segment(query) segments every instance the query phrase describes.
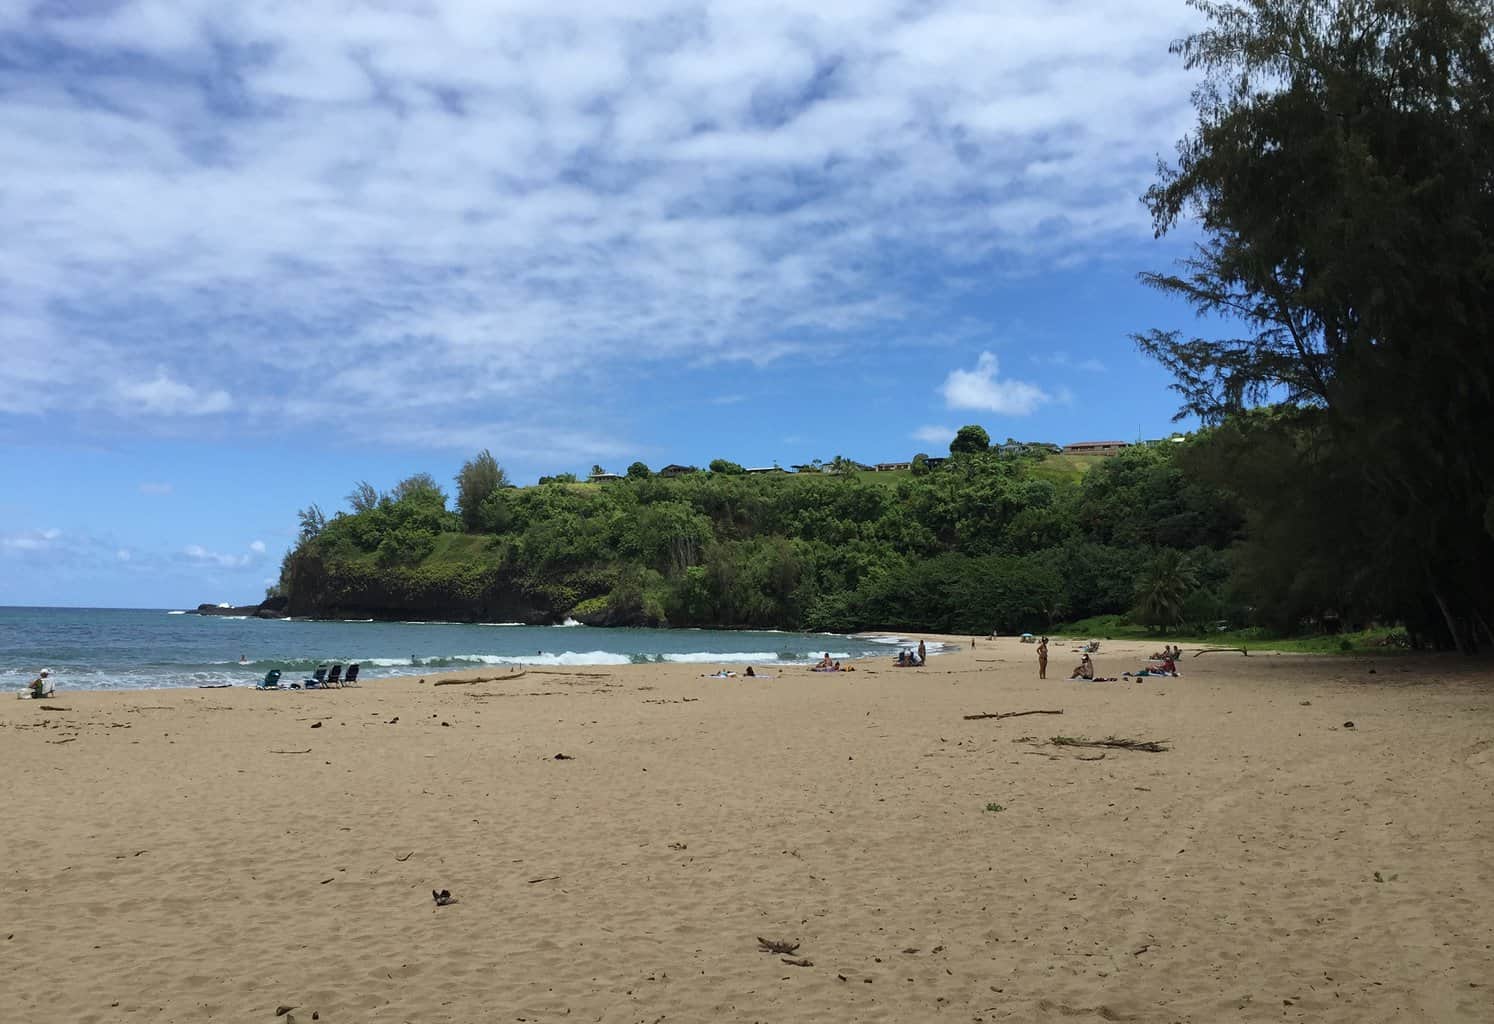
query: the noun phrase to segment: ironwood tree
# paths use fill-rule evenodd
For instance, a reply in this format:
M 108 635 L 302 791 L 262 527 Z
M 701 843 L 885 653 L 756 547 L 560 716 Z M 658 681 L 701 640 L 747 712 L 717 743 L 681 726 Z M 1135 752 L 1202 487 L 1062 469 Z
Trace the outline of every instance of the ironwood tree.
M 1218 424 L 1264 403 L 1293 410 L 1274 424 L 1295 440 L 1273 450 L 1298 460 L 1298 475 L 1332 475 L 1333 488 L 1304 488 L 1304 500 L 1288 505 L 1236 487 L 1248 509 L 1324 522 L 1351 520 L 1357 529 L 1311 531 L 1355 544 L 1354 557 L 1377 577 L 1358 589 L 1383 603 L 1378 610 L 1463 651 L 1494 639 L 1494 448 L 1487 437 L 1494 409 L 1494 0 L 1189 0 L 1205 16 L 1205 28 L 1172 48 L 1203 79 L 1194 96 L 1198 122 L 1144 198 L 1159 236 L 1195 218 L 1203 238 L 1175 272 L 1142 274 L 1144 283 L 1184 299 L 1240 337 L 1195 337 L 1157 329 L 1135 336 L 1140 348 L 1172 371 L 1186 413 Z

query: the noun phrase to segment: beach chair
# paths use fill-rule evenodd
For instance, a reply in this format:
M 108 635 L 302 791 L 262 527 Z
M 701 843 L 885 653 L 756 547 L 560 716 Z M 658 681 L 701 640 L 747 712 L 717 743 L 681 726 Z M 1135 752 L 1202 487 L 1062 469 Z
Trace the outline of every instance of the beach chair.
M 333 665 L 322 683 L 322 688 L 329 688 L 333 686 L 341 687 L 342 683 L 341 679 L 342 665 L 339 663 Z
M 279 681 L 282 674 L 280 670 L 276 669 L 271 669 L 266 675 L 260 684 L 256 685 L 256 689 L 263 690 L 280 689 Z
M 303 679 L 304 685 L 308 688 L 313 688 L 321 686 L 325 681 L 328 671 L 326 666 L 316 668 L 312 677 Z
M 342 685 L 357 685 L 360 666 L 357 662 L 349 665 L 342 679 Z

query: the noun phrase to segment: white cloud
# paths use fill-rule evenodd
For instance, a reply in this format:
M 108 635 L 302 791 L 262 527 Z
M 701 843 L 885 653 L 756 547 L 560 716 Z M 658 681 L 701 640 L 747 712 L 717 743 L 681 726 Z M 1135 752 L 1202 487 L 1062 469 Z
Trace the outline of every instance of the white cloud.
M 138 485 L 138 489 L 140 493 L 145 495 L 160 496 L 168 495 L 172 493 L 174 489 L 173 484 L 166 482 L 143 482 Z
M 172 379 L 162 370 L 152 379 L 118 383 L 117 388 L 121 412 L 127 415 L 137 411 L 158 415 L 202 415 L 226 411 L 233 403 L 226 390 L 201 390 Z
M 956 436 L 956 430 L 945 426 L 928 425 L 917 428 L 911 435 L 913 439 L 935 445 L 947 445 Z
M 266 551 L 266 546 L 264 542 L 260 540 L 255 540 L 250 543 L 249 548 L 252 553 L 257 554 L 264 554 Z
M 209 550 L 200 545 L 192 544 L 183 548 L 181 553 L 192 563 L 200 565 L 231 569 L 247 566 L 251 560 L 251 556 L 246 554 L 238 555 L 215 552 Z
M 999 366 L 996 356 L 989 352 L 982 352 L 974 370 L 952 370 L 941 388 L 947 405 L 951 408 L 986 411 L 1015 416 L 1027 415 L 1051 398 L 1043 390 L 1027 382 L 998 378 Z
M 989 275 L 1096 258 L 1151 239 L 1137 196 L 1188 122 L 1191 77 L 1165 50 L 1195 17 L 1174 2 L 1109 0 L 972 5 L 960 0 L 839 0 L 812 7 L 746 0 L 648 0 L 622 8 L 580 0 L 431 1 L 413 6 L 354 0 L 306 0 L 291 6 L 182 2 L 0 6 L 1 138 L 0 189 L 15 212 L 1 235 L 0 414 L 67 410 L 104 431 L 122 419 L 142 430 L 182 432 L 194 418 L 233 412 L 235 430 L 333 430 L 358 440 L 471 448 L 473 407 L 502 407 L 517 446 L 554 457 L 547 435 L 619 440 L 603 400 L 625 375 L 658 366 L 813 359 L 878 329 L 903 332 L 946 307 L 931 278 L 961 289 Z
M 26 530 L 0 535 L 0 550 L 19 553 L 44 552 L 53 549 L 62 537 L 62 532 L 54 528 Z
M 132 553 L 127 549 L 120 548 L 116 552 L 116 560 L 120 562 L 127 562 L 132 560 Z

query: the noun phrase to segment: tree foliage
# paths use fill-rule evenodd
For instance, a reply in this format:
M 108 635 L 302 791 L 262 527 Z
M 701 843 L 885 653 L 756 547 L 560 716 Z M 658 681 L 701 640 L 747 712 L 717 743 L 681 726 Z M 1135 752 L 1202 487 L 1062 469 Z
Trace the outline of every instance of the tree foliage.
M 507 476 L 489 450 L 485 449 L 465 462 L 455 478 L 457 489 L 456 505 L 464 525 L 469 532 L 492 531 L 496 525 L 492 516 L 494 506 L 490 501 L 497 492 L 508 484 Z
M 477 579 L 508 588 L 558 616 L 575 612 L 587 621 L 828 629 L 913 628 L 987 632 L 1048 628 L 1063 617 L 1125 612 L 1134 605 L 1142 572 L 1158 552 L 1173 546 L 1195 563 L 1224 564 L 1241 519 L 1220 489 L 1180 470 L 1178 446 L 1135 450 L 1097 464 L 1081 480 L 1035 476 L 1037 462 L 974 453 L 890 485 L 850 470 L 851 460 L 839 459 L 846 472 L 772 475 L 693 474 L 674 479 L 635 476 L 605 488 L 546 485 L 494 490 L 480 506 L 478 535 L 427 486 L 399 487 L 372 507 L 336 516 L 288 556 L 284 578 L 294 604 L 297 579 L 308 594 L 314 565 L 327 594 L 374 586 L 366 566 L 375 566 L 406 589 L 408 603 L 423 599 L 444 575 L 464 608 Z M 1196 592 L 1185 594 L 1185 613 L 1229 605 L 1228 572 L 1198 573 Z M 463 560 L 448 559 L 456 539 L 466 545 Z
M 1204 238 L 1176 272 L 1143 274 L 1143 281 L 1219 318 L 1237 337 L 1190 337 L 1159 329 L 1136 336 L 1139 346 L 1173 372 L 1186 412 L 1218 424 L 1267 402 L 1301 413 L 1240 428 L 1270 441 L 1277 477 L 1258 484 L 1288 487 L 1293 499 L 1242 484 L 1234 488 L 1263 535 L 1321 537 L 1331 550 L 1308 552 L 1307 566 L 1347 570 L 1345 597 L 1386 616 L 1436 626 L 1443 639 L 1465 650 L 1494 637 L 1494 537 L 1484 519 L 1494 497 L 1494 448 L 1484 438 L 1494 407 L 1494 12 L 1491 0 L 1194 0 L 1208 26 L 1174 47 L 1187 66 L 1205 75 L 1194 98 L 1199 122 L 1145 198 L 1160 235 L 1188 216 L 1198 219 Z M 1300 596 L 1304 583 L 1288 571 L 1274 573 L 1276 597 Z M 1362 528 L 1338 530 L 1346 503 Z
M 950 443 L 949 450 L 951 455 L 983 453 L 989 450 L 991 442 L 988 432 L 982 427 L 978 425 L 967 425 L 960 428 Z

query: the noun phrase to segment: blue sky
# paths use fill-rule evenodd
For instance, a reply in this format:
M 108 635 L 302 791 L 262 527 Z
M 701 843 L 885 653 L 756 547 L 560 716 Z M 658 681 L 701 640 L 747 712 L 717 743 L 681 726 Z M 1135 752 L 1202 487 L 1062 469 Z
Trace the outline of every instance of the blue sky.
M 1164 374 L 1133 351 L 1129 331 L 1191 325 L 1191 312 L 1138 286 L 1135 272 L 1169 265 L 1181 243 L 1155 240 L 1138 197 L 1190 124 L 1192 78 L 1166 48 L 1194 23 L 1182 0 L 746 2 L 336 2 L 0 2 L 0 603 L 168 607 L 258 598 L 294 535 L 296 510 L 314 500 L 331 511 L 358 479 L 385 487 L 418 470 L 449 480 L 466 457 L 487 447 L 520 483 L 546 473 L 728 458 L 748 465 L 848 456 L 870 462 L 940 451 L 962 423 L 982 423 L 993 436 L 1066 441 L 1163 435 L 1176 405 Z

